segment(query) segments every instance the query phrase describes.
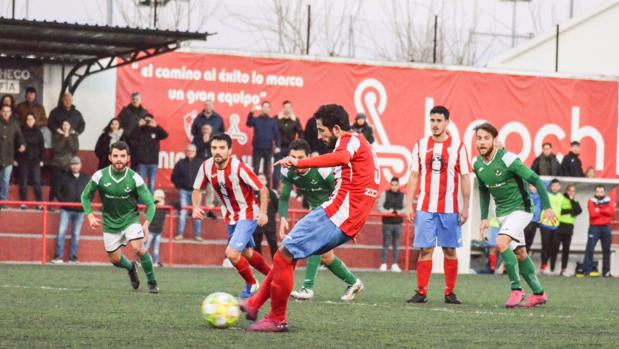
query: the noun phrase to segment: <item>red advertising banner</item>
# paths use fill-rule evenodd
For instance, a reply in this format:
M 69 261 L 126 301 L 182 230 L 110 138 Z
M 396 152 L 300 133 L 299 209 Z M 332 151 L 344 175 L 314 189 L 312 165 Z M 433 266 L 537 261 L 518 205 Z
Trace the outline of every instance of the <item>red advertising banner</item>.
M 130 94 L 136 90 L 142 93 L 144 107 L 153 113 L 159 124 L 170 133 L 170 137 L 162 142 L 157 187 L 169 187 L 171 170 L 190 140 L 191 121 L 203 108 L 203 101 L 209 98 L 215 101 L 215 109 L 224 119 L 227 130 L 234 140 L 234 152 L 249 163 L 253 130 L 245 126 L 246 116 L 254 105 L 266 100 L 271 102 L 274 115 L 281 110 L 283 100 L 292 100 L 295 112 L 304 126 L 306 121 L 321 104 L 341 103 L 349 113 L 352 122 L 357 112 L 364 112 L 375 131 L 375 146 L 383 172 L 383 182 L 395 175 L 407 180 L 411 146 L 429 130 L 425 119 L 433 105 L 444 105 L 451 110 L 450 132 L 456 137 L 464 140 L 470 155 L 474 156 L 472 128 L 482 121 L 492 122 L 500 131 L 500 138 L 509 150 L 517 154 L 529 165 L 541 150 L 542 142 L 552 142 L 556 153 L 567 154 L 571 140 L 581 140 L 583 168 L 594 166 L 600 177 L 615 178 L 619 172 L 617 157 L 618 111 L 618 83 L 613 81 L 598 81 L 478 72 L 268 58 L 217 54 L 172 53 L 120 68 L 117 79 L 117 112 L 129 102 Z

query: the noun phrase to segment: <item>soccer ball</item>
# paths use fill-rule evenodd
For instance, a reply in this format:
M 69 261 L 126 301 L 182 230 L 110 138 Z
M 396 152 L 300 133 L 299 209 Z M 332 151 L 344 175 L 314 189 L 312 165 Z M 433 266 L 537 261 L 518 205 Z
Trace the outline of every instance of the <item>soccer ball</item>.
M 232 326 L 239 321 L 240 315 L 241 314 L 237 299 L 228 293 L 220 292 L 216 292 L 207 296 L 202 303 L 201 310 L 204 318 L 210 326 L 215 328 L 224 329 Z

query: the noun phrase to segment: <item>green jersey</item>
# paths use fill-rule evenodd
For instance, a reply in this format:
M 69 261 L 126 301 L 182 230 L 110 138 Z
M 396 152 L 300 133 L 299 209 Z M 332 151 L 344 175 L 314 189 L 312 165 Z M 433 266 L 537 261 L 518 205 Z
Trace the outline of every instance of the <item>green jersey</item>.
M 515 211 L 533 212 L 533 206 L 528 187 L 527 182 L 535 186 L 539 194 L 543 209 L 550 208 L 548 194 L 542 181 L 537 174 L 530 169 L 513 153 L 501 149 L 496 151 L 495 155 L 489 163 L 485 162 L 482 156 L 478 156 L 473 165 L 473 170 L 477 177 L 480 193 L 481 219 L 487 219 L 489 210 L 490 194 L 494 198 L 496 206 L 496 217 L 503 217 Z
M 95 192 L 98 191 L 102 202 L 103 229 L 105 233 L 119 233 L 132 224 L 139 223 L 138 198 L 147 206 L 146 220 L 152 221 L 155 211 L 155 207 L 153 198 L 150 192 L 139 175 L 129 168 L 126 168 L 124 172 L 118 173 L 112 169 L 112 165 L 97 171 L 92 177 L 88 183 L 81 196 L 82 205 L 84 209 L 84 213 L 88 214 L 92 212 L 91 201 Z
M 306 174 L 299 174 L 294 170 L 290 170 L 281 168 L 282 182 L 282 186 L 278 208 L 280 217 L 287 217 L 288 209 L 288 203 L 292 186 L 295 185 L 298 191 L 308 202 L 310 209 L 314 209 L 326 201 L 334 190 L 334 177 L 331 168 L 311 168 Z

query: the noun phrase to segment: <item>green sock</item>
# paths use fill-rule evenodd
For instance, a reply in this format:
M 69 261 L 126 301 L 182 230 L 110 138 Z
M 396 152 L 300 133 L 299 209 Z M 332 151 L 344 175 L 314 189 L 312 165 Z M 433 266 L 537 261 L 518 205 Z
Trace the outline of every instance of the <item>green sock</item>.
M 122 254 L 120 260 L 118 264 L 115 264 L 116 267 L 125 269 L 130 270 L 133 268 L 133 264 L 123 255 Z
M 529 257 L 523 261 L 519 262 L 520 273 L 535 295 L 543 294 L 543 289 L 541 284 L 538 278 L 537 278 L 535 265 Z
M 304 279 L 303 287 L 307 289 L 313 289 L 317 275 L 321 262 L 321 256 L 319 255 L 309 256 L 307 263 Z
M 514 252 L 509 248 L 503 252 L 502 251 L 502 255 L 504 262 L 506 270 L 507 268 L 508 275 L 511 285 L 511 290 L 521 289 L 518 264 L 517 258 Z
M 144 271 L 147 277 L 149 285 L 150 284 L 156 283 L 155 275 L 152 261 L 151 257 L 148 252 L 146 253 L 140 257 L 141 264 Z
M 335 275 L 349 285 L 353 285 L 357 280 L 357 279 L 351 272 L 347 267 L 339 258 L 335 256 L 331 264 L 326 267 Z

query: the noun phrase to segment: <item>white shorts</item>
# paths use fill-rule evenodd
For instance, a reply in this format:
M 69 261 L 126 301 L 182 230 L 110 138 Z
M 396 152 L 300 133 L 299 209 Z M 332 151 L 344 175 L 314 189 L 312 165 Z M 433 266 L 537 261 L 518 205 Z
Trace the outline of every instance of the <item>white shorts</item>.
M 497 236 L 504 235 L 511 237 L 512 241 L 509 246 L 514 250 L 518 248 L 526 246 L 525 241 L 524 229 L 531 221 L 533 217 L 533 214 L 525 211 L 515 211 L 506 216 L 496 218 L 500 226 Z
M 144 238 L 144 233 L 140 224 L 135 223 L 130 225 L 122 231 L 117 233 L 108 233 L 104 232 L 103 235 L 105 250 L 109 253 L 113 252 L 117 250 L 122 246 L 126 246 L 129 241 L 136 240 Z

